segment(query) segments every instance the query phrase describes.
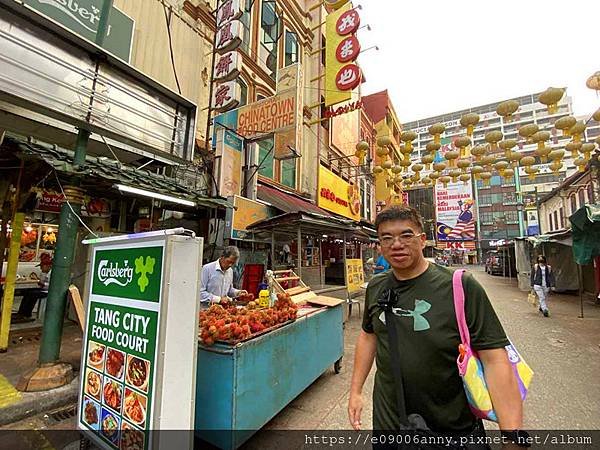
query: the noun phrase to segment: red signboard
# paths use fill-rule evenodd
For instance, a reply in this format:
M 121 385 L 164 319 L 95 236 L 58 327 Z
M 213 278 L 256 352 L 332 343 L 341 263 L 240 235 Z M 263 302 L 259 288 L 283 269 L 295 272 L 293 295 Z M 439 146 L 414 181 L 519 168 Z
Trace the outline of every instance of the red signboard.
M 354 8 L 341 15 L 338 20 L 336 24 L 336 28 L 337 32 L 340 36 L 344 36 L 349 35 L 355 33 L 358 29 L 360 25 L 360 17 L 358 13 Z
M 360 53 L 361 47 L 359 42 L 356 36 L 352 35 L 344 39 L 338 46 L 336 50 L 336 57 L 339 62 L 344 63 L 353 61 L 357 58 Z
M 355 64 L 348 64 L 341 68 L 336 77 L 336 85 L 338 89 L 342 91 L 353 90 L 360 84 L 361 80 L 361 72 L 359 67 Z
M 60 213 L 61 208 L 64 198 L 65 197 L 61 194 L 43 191 L 38 199 L 36 210 L 45 212 Z

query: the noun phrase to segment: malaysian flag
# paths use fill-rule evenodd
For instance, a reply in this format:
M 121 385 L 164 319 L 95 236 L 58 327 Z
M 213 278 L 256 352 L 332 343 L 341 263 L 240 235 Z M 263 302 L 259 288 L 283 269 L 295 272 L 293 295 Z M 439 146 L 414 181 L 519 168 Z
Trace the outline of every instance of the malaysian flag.
M 470 221 L 466 222 L 459 221 L 449 234 L 448 233 L 447 239 L 475 239 L 475 220 L 471 219 Z

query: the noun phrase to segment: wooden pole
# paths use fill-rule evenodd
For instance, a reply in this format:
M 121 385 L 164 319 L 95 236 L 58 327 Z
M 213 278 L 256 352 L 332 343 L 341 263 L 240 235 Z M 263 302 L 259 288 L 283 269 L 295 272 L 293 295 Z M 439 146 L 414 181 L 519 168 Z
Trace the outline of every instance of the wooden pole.
M 297 273 L 298 277 L 302 278 L 302 256 L 301 235 L 301 228 L 300 224 L 298 228 L 297 239 L 297 247 L 298 267 L 298 271 Z

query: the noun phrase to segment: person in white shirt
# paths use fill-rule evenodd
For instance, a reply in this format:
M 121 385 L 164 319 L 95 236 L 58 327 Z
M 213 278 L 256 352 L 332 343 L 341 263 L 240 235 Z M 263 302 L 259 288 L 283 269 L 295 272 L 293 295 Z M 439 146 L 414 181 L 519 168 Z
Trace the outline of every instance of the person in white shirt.
M 239 290 L 233 287 L 233 272 L 232 267 L 236 264 L 239 259 L 240 253 L 238 248 L 234 246 L 229 246 L 224 248 L 219 259 L 203 266 L 201 276 L 201 289 L 200 293 L 201 299 L 201 304 L 207 305 L 212 302 L 217 303 L 247 293 L 245 290 Z

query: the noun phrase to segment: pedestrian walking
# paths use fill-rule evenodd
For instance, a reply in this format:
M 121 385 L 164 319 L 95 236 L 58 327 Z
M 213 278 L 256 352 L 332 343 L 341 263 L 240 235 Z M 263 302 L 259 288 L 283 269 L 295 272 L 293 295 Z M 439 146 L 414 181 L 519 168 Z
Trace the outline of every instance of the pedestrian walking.
M 537 261 L 531 273 L 531 286 L 538 297 L 539 305 L 539 310 L 545 317 L 549 317 L 549 313 L 547 305 L 547 299 L 550 292 L 551 288 L 555 287 L 555 277 L 551 266 L 547 264 L 545 256 L 541 255 L 537 257 Z
M 414 428 L 414 414 L 418 414 L 432 433 L 448 433 L 454 436 L 481 436 L 485 433 L 482 423 L 471 411 L 457 367 L 458 348 L 461 341 L 454 308 L 453 283 L 453 270 L 431 263 L 422 256 L 426 241 L 422 219 L 416 210 L 407 206 L 395 206 L 380 212 L 375 223 L 384 258 L 391 264 L 392 269 L 384 276 L 375 277 L 367 288 L 362 327 L 356 347 L 348 410 L 350 423 L 354 429 L 360 429 L 363 406 L 362 388 L 376 358 L 377 362 L 373 395 L 373 429 L 381 431 Z M 505 349 L 509 342 L 484 289 L 470 274 L 464 274 L 462 279 L 465 295 L 465 314 L 471 338 L 471 346 L 479 355 L 500 428 L 510 439 L 522 432 L 522 403 L 518 384 Z M 393 326 L 385 321 L 394 319 Z M 392 308 L 385 309 L 391 302 Z

